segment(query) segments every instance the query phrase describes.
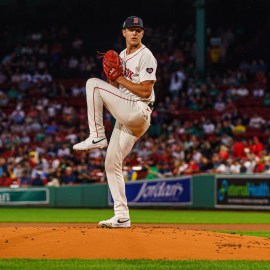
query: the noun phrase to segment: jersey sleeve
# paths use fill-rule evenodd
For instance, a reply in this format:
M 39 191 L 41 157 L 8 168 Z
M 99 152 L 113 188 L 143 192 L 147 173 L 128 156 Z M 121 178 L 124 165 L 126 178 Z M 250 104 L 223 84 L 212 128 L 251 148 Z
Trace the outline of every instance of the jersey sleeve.
M 151 53 L 147 53 L 142 56 L 140 60 L 140 64 L 139 81 L 141 82 L 149 80 L 153 80 L 156 81 L 156 74 L 157 66 L 157 62 L 155 58 Z

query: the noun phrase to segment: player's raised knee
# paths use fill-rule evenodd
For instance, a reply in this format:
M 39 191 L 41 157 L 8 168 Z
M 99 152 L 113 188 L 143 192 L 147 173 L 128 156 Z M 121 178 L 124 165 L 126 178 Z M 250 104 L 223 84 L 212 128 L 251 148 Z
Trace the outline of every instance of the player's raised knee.
M 96 78 L 92 78 L 88 79 L 86 83 L 86 87 L 87 89 L 90 88 L 94 86 L 94 87 L 97 86 L 98 82 L 100 79 Z

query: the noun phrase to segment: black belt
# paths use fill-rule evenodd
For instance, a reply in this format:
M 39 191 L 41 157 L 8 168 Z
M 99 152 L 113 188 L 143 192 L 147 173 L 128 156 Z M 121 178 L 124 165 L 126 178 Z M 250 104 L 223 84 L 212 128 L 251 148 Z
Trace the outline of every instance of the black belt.
M 151 103 L 148 103 L 149 108 L 152 110 L 154 109 L 154 102 L 149 102 Z

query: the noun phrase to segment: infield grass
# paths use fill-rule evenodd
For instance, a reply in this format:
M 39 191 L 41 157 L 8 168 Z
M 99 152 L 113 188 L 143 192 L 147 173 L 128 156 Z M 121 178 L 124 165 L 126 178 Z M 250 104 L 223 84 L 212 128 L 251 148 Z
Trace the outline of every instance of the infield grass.
M 220 230 L 216 231 L 216 230 L 213 232 L 218 232 L 222 233 L 233 234 L 243 235 L 254 236 L 268 238 L 270 239 L 270 231 L 236 231 Z
M 160 210 L 138 209 L 130 209 L 131 218 L 133 223 L 160 223 L 188 224 L 209 224 L 207 223 L 216 224 L 270 224 L 270 212 L 220 211 L 199 211 L 191 210 L 193 211 L 185 210 Z M 114 212 L 110 209 L 80 209 L 30 208 L 0 208 L 0 222 L 91 222 L 95 223 L 101 220 L 111 218 Z
M 86 260 L 70 259 L 64 260 L 30 259 L 0 259 L 0 269 L 11 270 L 40 270 L 38 269 L 47 270 L 83 270 L 87 269 L 106 270 L 164 270 L 174 270 L 178 269 L 199 270 L 206 270 L 210 269 L 217 270 L 237 270 L 241 269 L 250 270 L 270 270 L 270 261 L 188 261 L 158 260 Z

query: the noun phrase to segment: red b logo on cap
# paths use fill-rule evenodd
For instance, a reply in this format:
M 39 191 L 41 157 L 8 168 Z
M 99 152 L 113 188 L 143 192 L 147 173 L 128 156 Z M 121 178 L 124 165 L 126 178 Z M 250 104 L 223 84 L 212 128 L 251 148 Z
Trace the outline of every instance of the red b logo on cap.
M 133 20 L 133 23 L 138 23 L 138 18 L 133 18 L 134 22 Z

